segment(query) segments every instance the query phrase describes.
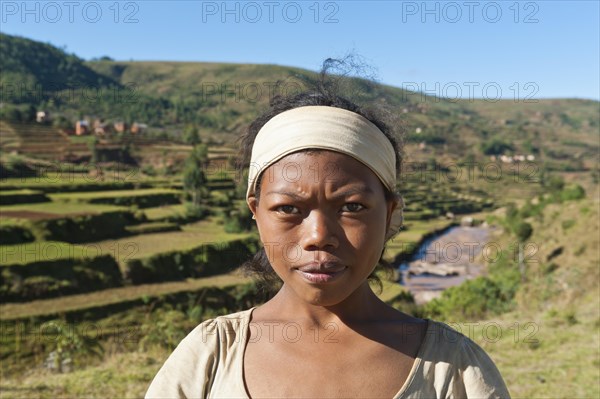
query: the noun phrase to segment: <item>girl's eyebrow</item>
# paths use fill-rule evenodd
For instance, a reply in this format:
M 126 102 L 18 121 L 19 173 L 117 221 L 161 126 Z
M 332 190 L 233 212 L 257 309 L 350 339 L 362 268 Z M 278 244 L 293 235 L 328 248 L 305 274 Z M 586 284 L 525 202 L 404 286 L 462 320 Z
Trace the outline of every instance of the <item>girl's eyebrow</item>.
M 370 187 L 366 186 L 356 186 L 351 188 L 350 188 L 343 191 L 335 194 L 332 198 L 344 197 L 355 194 L 364 194 L 371 195 L 375 193 Z M 288 196 L 296 200 L 301 201 L 306 200 L 307 198 L 292 192 L 282 191 L 269 191 L 264 195 L 276 194 Z

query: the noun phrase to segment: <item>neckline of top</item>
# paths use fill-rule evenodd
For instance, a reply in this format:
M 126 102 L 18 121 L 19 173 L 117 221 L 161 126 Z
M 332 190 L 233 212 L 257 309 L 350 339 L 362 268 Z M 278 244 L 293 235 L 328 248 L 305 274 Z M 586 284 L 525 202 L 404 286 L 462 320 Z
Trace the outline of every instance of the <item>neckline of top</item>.
M 417 372 L 423 360 L 426 351 L 430 345 L 430 337 L 435 324 L 429 319 L 424 319 L 427 323 L 425 335 L 421 343 L 410 371 L 404 383 L 398 392 L 393 397 L 393 399 L 399 399 L 408 389 L 417 375 Z M 244 312 L 243 323 L 243 335 L 240 341 L 243 343 L 243 347 L 241 351 L 242 360 L 240 363 L 240 369 L 238 375 L 241 379 L 239 383 L 243 390 L 245 395 L 245 399 L 251 399 L 246 384 L 244 376 L 244 358 L 250 335 L 250 323 L 252 319 L 252 314 L 257 306 L 254 306 Z

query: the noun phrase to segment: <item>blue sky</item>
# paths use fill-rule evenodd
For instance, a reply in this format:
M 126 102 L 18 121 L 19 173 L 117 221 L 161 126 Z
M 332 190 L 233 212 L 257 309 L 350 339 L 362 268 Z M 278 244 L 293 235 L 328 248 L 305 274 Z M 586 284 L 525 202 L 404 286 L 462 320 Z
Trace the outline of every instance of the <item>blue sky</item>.
M 0 31 L 54 44 L 85 59 L 106 55 L 118 60 L 158 60 L 279 64 L 317 70 L 325 58 L 342 56 L 353 50 L 376 69 L 376 78 L 383 83 L 411 89 L 419 88 L 437 96 L 469 98 L 508 98 L 519 100 L 530 98 L 583 98 L 600 100 L 600 10 L 598 1 L 324 1 L 113 1 L 9 1 L 1 0 Z

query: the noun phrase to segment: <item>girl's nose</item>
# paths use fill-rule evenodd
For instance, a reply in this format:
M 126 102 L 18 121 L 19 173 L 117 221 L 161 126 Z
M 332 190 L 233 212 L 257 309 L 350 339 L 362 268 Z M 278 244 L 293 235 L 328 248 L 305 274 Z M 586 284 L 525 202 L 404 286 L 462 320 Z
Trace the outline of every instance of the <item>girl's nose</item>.
M 322 212 L 314 210 L 316 211 L 311 211 L 310 215 L 305 218 L 303 222 L 304 227 L 300 245 L 305 250 L 324 249 L 328 246 L 335 248 L 339 245 L 339 241 L 337 237 L 339 226 L 338 221 Z

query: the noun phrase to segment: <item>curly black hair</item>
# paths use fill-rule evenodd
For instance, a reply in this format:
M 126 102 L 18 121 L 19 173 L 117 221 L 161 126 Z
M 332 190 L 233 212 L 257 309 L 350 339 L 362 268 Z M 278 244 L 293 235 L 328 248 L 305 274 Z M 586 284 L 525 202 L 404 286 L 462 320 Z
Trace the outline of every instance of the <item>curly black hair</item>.
M 398 113 L 391 111 L 383 104 L 374 104 L 373 100 L 367 106 L 361 106 L 342 95 L 342 86 L 354 82 L 364 89 L 365 85 L 374 84 L 371 80 L 352 78 L 342 75 L 334 75 L 329 73 L 329 69 L 338 69 L 348 62 L 344 60 L 327 59 L 324 63 L 320 73 L 317 79 L 307 81 L 307 88 L 302 92 L 284 96 L 278 95 L 271 100 L 269 109 L 253 121 L 237 141 L 242 152 L 236 161 L 236 167 L 239 172 L 249 167 L 253 145 L 256 137 L 261 128 L 273 117 L 285 111 L 295 108 L 306 106 L 329 106 L 345 109 L 361 115 L 377 126 L 388 139 L 394 149 L 396 157 L 396 172 L 400 177 L 402 164 L 404 144 L 402 122 L 397 118 Z M 252 258 L 243 263 L 241 267 L 246 276 L 250 275 L 258 278 L 259 287 L 269 295 L 275 294 L 281 286 L 282 281 L 273 269 L 267 257 L 265 249 L 261 248 Z M 376 273 L 379 269 L 384 270 L 389 278 L 393 269 L 392 265 L 382 258 L 385 251 L 385 245 L 376 268 L 368 277 L 368 281 L 376 283 L 381 293 L 382 283 Z M 391 191 L 383 184 L 386 201 L 401 200 L 401 193 Z M 258 203 L 260 197 L 260 191 L 261 175 L 257 180 L 255 197 Z M 322 149 L 307 149 L 299 151 L 311 154 L 323 151 Z M 353 96 L 359 97 L 361 93 L 353 92 Z

